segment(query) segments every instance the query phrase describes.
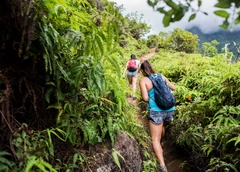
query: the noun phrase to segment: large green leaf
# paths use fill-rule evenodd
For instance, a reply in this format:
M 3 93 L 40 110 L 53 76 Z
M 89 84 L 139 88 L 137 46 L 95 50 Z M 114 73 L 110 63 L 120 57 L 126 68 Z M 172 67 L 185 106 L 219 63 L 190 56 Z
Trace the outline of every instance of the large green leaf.
M 174 10 L 170 10 L 164 15 L 163 20 L 164 27 L 170 26 L 169 25 L 171 21 L 172 17 L 172 16 L 174 12 Z
M 213 12 L 218 16 L 225 18 L 228 18 L 230 14 L 226 11 L 224 10 L 218 10 Z
M 231 4 L 232 2 L 228 0 L 219 0 L 217 4 L 216 3 L 215 7 L 222 8 L 230 8 L 231 6 Z
M 164 27 L 170 26 L 169 25 L 171 20 L 171 16 L 167 15 L 164 15 L 163 20 Z
M 185 13 L 184 12 L 183 8 L 180 8 L 176 13 L 175 12 L 173 16 L 175 16 L 171 18 L 171 22 L 175 22 L 181 20 L 183 17 Z

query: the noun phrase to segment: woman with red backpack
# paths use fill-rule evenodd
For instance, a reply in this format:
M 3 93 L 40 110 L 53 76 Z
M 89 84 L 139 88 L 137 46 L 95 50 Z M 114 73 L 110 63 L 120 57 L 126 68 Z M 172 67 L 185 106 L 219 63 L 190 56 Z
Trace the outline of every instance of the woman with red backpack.
M 123 74 L 123 78 L 124 78 L 126 74 L 126 70 L 127 72 L 128 70 L 127 75 L 130 88 L 132 88 L 132 89 L 135 94 L 137 87 L 136 89 L 137 85 L 138 76 L 138 72 L 140 65 L 140 61 L 135 58 L 137 57 L 133 54 L 130 56 L 131 58 L 127 63 L 124 70 Z M 133 96 L 133 100 L 136 100 L 136 98 L 137 97 Z

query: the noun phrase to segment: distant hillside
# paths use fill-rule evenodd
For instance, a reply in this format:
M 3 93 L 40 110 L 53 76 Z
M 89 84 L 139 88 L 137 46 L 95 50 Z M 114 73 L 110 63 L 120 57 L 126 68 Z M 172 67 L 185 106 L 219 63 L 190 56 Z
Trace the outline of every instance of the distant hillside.
M 194 27 L 190 29 L 187 30 L 190 32 L 194 34 L 197 34 L 200 40 L 199 41 L 199 48 L 203 47 L 202 46 L 202 43 L 207 42 L 211 42 L 212 40 L 216 40 L 220 43 L 219 44 L 217 47 L 219 53 L 221 53 L 221 49 L 224 48 L 225 44 L 227 43 L 231 43 L 228 47 L 230 52 L 233 52 L 235 56 L 237 52 L 237 51 L 232 42 L 232 41 L 236 42 L 240 47 L 240 31 L 236 31 L 232 32 L 223 30 L 220 30 L 220 31 L 208 34 L 204 34 L 198 27 Z

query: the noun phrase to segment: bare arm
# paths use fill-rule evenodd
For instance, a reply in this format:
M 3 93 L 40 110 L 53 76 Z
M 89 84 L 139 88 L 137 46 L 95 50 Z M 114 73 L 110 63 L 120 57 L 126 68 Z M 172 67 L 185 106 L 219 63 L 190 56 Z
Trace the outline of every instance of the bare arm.
M 148 92 L 146 84 L 146 78 L 145 77 L 141 79 L 140 82 L 140 87 L 141 93 L 143 100 L 147 102 L 148 100 Z
M 126 74 L 128 62 L 127 62 L 122 76 L 124 78 Z
M 166 78 L 166 77 L 162 75 L 163 79 L 167 81 L 166 82 L 169 88 L 173 91 L 177 88 Z

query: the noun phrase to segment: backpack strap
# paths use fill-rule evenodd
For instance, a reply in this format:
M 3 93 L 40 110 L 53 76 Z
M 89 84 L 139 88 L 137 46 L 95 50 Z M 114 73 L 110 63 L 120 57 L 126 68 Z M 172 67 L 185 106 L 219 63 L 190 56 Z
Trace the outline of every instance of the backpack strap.
M 162 78 L 162 74 L 158 73 L 156 73 L 156 77 L 159 77 L 162 81 L 163 79 Z M 152 81 L 153 77 L 152 75 L 154 74 L 151 75 L 147 77 Z M 160 74 L 160 78 L 159 76 Z
M 153 87 L 154 89 L 154 85 L 152 79 L 153 81 L 153 76 L 151 75 L 147 77 L 151 80 Z M 157 72 L 156 77 L 159 77 L 162 81 L 162 76 L 159 72 L 158 74 Z M 150 95 L 149 98 L 151 98 L 155 103 L 155 99 L 153 99 Z M 159 76 L 160 74 L 160 78 Z

